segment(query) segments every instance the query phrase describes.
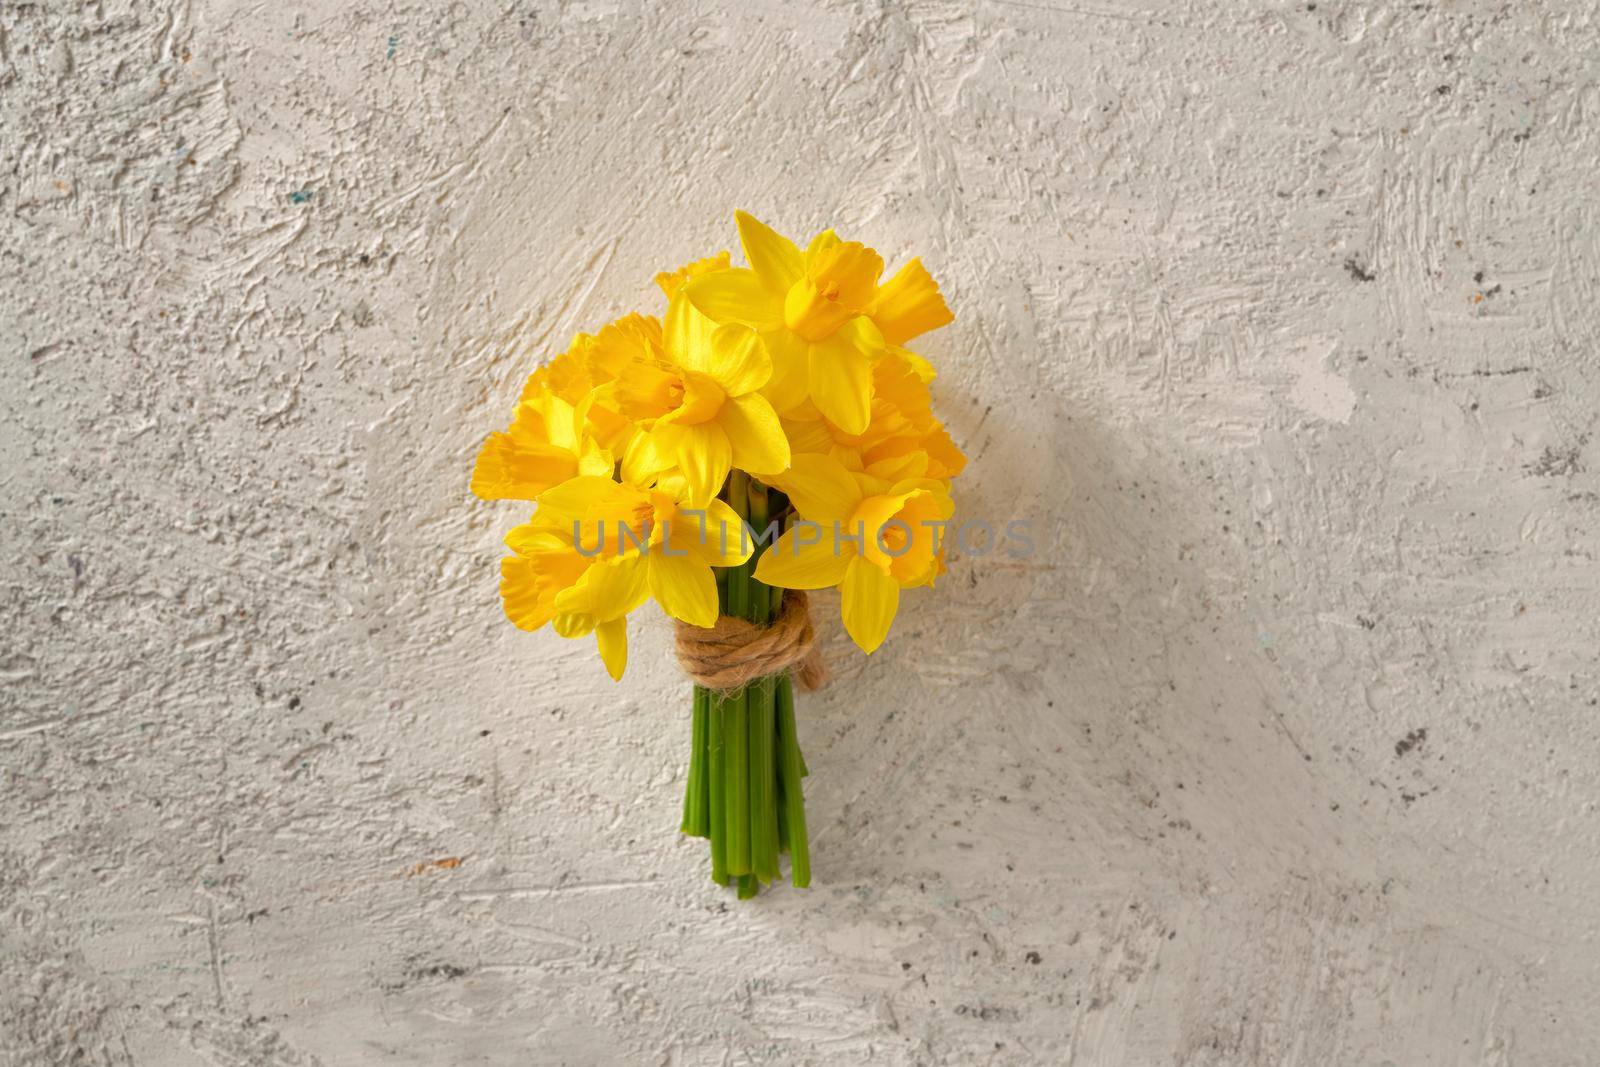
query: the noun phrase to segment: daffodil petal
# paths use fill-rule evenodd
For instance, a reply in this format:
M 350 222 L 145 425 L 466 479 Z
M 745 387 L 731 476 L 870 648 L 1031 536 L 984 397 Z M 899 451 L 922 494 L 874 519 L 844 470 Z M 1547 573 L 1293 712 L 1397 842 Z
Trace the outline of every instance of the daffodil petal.
M 763 332 L 762 336 L 772 361 L 773 373 L 762 392 L 780 413 L 786 414 L 805 403 L 807 399 L 809 368 L 809 344 L 786 327 Z
M 600 656 L 611 678 L 615 681 L 620 681 L 624 673 L 627 660 L 627 644 L 626 617 L 597 624 L 594 631 Z
M 561 552 L 573 552 L 570 537 L 563 539 L 558 529 L 553 529 L 546 525 L 540 525 L 536 522 L 516 526 L 505 535 L 505 544 L 515 553 L 524 557 L 532 557 Z M 573 581 L 580 575 L 583 568 L 579 568 L 572 576 Z
M 826 588 L 840 584 L 854 555 L 841 540 L 836 540 L 831 529 L 807 523 L 795 526 L 781 536 L 759 559 L 754 574 L 757 581 L 775 587 L 806 590 Z
M 709 355 L 711 337 L 718 324 L 697 308 L 687 294 L 689 287 L 685 287 L 670 299 L 667 313 L 663 325 L 663 335 L 665 351 L 670 360 L 685 369 L 703 371 Z
M 728 504 L 719 499 L 712 499 L 703 511 L 704 515 L 703 523 L 686 520 L 690 525 L 689 535 L 683 539 L 689 542 L 689 550 L 708 566 L 721 567 L 737 566 L 747 560 L 754 551 L 754 539 L 743 521 Z
M 783 296 L 768 289 L 753 270 L 735 268 L 708 273 L 692 280 L 679 291 L 703 314 L 718 323 L 741 323 L 758 328 L 767 328 L 782 322 Z
M 850 559 L 843 578 L 841 590 L 841 615 L 847 632 L 863 652 L 870 654 L 878 648 L 886 637 L 897 610 L 900 589 L 895 580 L 862 557 Z
M 930 383 L 937 377 L 937 371 L 930 362 L 916 352 L 903 347 L 896 347 L 889 350 L 901 359 L 924 384 Z
M 709 423 L 682 428 L 682 436 L 677 449 L 677 464 L 686 481 L 689 503 L 695 507 L 704 507 L 720 490 L 732 466 L 732 450 L 728 436 L 717 423 Z
M 554 604 L 558 614 L 585 613 L 598 621 L 620 618 L 640 606 L 649 595 L 646 583 L 645 557 L 636 550 L 589 567 L 575 585 L 557 594 Z
M 747 261 L 768 289 L 777 294 L 782 295 L 804 271 L 804 262 L 800 251 L 796 245 L 744 211 L 736 211 L 736 220 L 741 242 Z
M 785 416 L 781 421 L 790 445 L 791 451 L 797 453 L 830 453 L 837 443 L 828 423 L 813 413 L 813 417 L 808 419 Z
M 692 625 L 709 628 L 716 624 L 718 605 L 716 584 L 711 568 L 693 555 L 679 556 L 656 551 L 649 556 L 649 585 L 652 594 L 667 614 Z
M 558 612 L 553 616 L 551 624 L 556 633 L 563 638 L 573 639 L 587 635 L 595 629 L 596 622 L 593 616 L 586 613 L 576 612 Z
M 846 434 L 859 434 L 865 431 L 870 421 L 873 380 L 871 363 L 859 350 L 840 336 L 836 335 L 811 346 L 808 380 L 810 397 L 820 412 Z
M 789 469 L 770 481 L 787 495 L 802 518 L 829 526 L 835 522 L 846 523 L 863 497 L 855 480 L 838 461 L 827 455 L 812 453 L 793 454 Z
M 578 473 L 582 475 L 603 476 L 610 475 L 616 465 L 611 452 L 598 446 L 594 441 L 585 442 L 583 450 L 578 459 Z
M 763 396 L 753 394 L 732 398 L 725 403 L 716 422 L 725 432 L 731 446 L 733 464 L 750 473 L 758 475 L 777 475 L 789 467 L 791 458 L 790 446 L 779 419 L 771 404 Z
M 756 391 L 766 384 L 772 375 L 772 360 L 759 335 L 750 327 L 738 324 L 727 324 L 717 328 L 712 335 L 705 372 L 730 396 L 738 396 Z
M 669 425 L 659 426 L 649 432 L 636 434 L 628 444 L 622 459 L 622 476 L 628 483 L 644 487 L 649 486 L 659 473 L 674 465 L 676 457 L 676 439 L 672 436 L 681 431 Z M 667 442 L 662 439 L 671 437 L 671 441 Z
M 609 478 L 591 475 L 585 475 L 572 478 L 546 490 L 538 498 L 541 510 L 576 515 L 582 515 L 598 507 L 616 500 L 624 493 L 624 487 Z
M 836 336 L 838 340 L 852 347 L 864 357 L 870 364 L 874 364 L 888 352 L 888 347 L 880 330 L 869 317 L 862 315 L 854 318 L 842 326 L 837 332 Z

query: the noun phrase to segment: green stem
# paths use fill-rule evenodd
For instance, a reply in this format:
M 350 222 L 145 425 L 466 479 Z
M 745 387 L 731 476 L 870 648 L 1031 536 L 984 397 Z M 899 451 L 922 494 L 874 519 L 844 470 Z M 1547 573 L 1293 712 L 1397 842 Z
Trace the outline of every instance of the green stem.
M 707 807 L 707 756 L 710 709 L 708 693 L 703 687 L 696 685 L 693 694 L 691 758 L 686 782 L 683 819 L 680 828 L 682 833 L 705 838 L 710 831 Z
M 797 888 L 809 886 L 810 878 L 808 839 L 802 789 L 803 763 L 797 737 L 792 678 L 786 674 L 778 679 L 776 691 L 776 708 L 779 743 L 778 763 L 785 797 L 785 815 L 787 822 L 787 836 L 791 860 L 790 883 Z
M 708 694 L 709 719 L 707 741 L 707 788 L 712 880 L 721 885 L 728 885 L 729 879 L 726 859 L 727 847 L 725 769 L 724 709 L 722 700 Z
M 781 772 L 782 744 L 780 736 L 774 760 L 779 766 L 780 771 L 776 784 L 776 811 L 778 850 L 780 854 L 787 854 L 790 850 L 788 830 L 787 802 L 783 776 Z
M 749 685 L 750 791 L 749 799 L 751 826 L 752 869 L 759 879 L 770 883 L 778 877 L 777 856 L 778 852 L 776 810 L 776 769 L 774 761 L 775 724 L 774 685 L 772 678 L 765 678 Z
M 751 872 L 749 781 L 750 777 L 749 754 L 750 750 L 747 690 L 742 688 L 723 702 L 725 718 L 725 809 L 727 817 L 727 869 L 730 874 L 746 874 Z

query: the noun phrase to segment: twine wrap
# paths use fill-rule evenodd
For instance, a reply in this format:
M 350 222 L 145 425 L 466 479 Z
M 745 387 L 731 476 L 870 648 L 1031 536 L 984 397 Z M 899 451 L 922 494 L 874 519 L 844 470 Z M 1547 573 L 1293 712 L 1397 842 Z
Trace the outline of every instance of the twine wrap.
M 676 644 L 679 661 L 685 673 L 698 684 L 714 691 L 732 691 L 763 677 L 780 674 L 793 668 L 802 690 L 813 691 L 827 682 L 827 671 L 816 643 L 806 593 L 790 589 L 784 594 L 780 615 L 768 626 L 721 614 L 714 627 L 707 629 L 676 622 Z

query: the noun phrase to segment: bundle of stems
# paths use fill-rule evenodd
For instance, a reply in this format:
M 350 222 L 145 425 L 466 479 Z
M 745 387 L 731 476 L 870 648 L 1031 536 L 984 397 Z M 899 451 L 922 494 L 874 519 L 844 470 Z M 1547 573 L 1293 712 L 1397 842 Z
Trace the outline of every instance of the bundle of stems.
M 788 672 L 758 679 L 726 693 L 696 685 L 693 692 L 692 747 L 681 831 L 710 841 L 711 879 L 721 885 L 736 884 L 740 900 L 755 896 L 761 886 L 779 879 L 778 855 L 787 851 L 790 857 L 790 883 L 798 888 L 810 885 L 808 842 L 802 788 L 807 771 L 796 735 L 793 681 Z M 756 581 L 752 574 L 764 546 L 758 536 L 754 553 L 742 566 L 717 569 L 720 613 L 767 625 L 779 615 L 783 590 Z M 735 469 L 723 489 L 722 497 L 760 536 L 774 517 L 787 518 L 788 505 L 781 495 Z

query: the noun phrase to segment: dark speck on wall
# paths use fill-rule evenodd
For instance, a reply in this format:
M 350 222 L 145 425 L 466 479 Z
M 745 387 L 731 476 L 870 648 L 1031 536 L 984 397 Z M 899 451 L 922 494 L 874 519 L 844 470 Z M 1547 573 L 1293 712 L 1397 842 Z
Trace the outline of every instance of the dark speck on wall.
M 974 1005 L 958 1004 L 954 1009 L 955 1014 L 961 1016 L 969 1016 L 987 1022 L 997 1021 L 1014 1018 L 1016 1014 L 1013 1010 L 993 1005 L 980 1004 Z
M 1546 446 L 1538 460 L 1525 467 L 1533 475 L 1546 477 L 1571 475 L 1583 472 L 1581 449 L 1588 439 L 1586 435 L 1575 444 L 1561 448 Z
M 1402 757 L 1425 742 L 1428 735 L 1426 726 L 1412 730 L 1395 744 L 1395 753 L 1397 757 Z

